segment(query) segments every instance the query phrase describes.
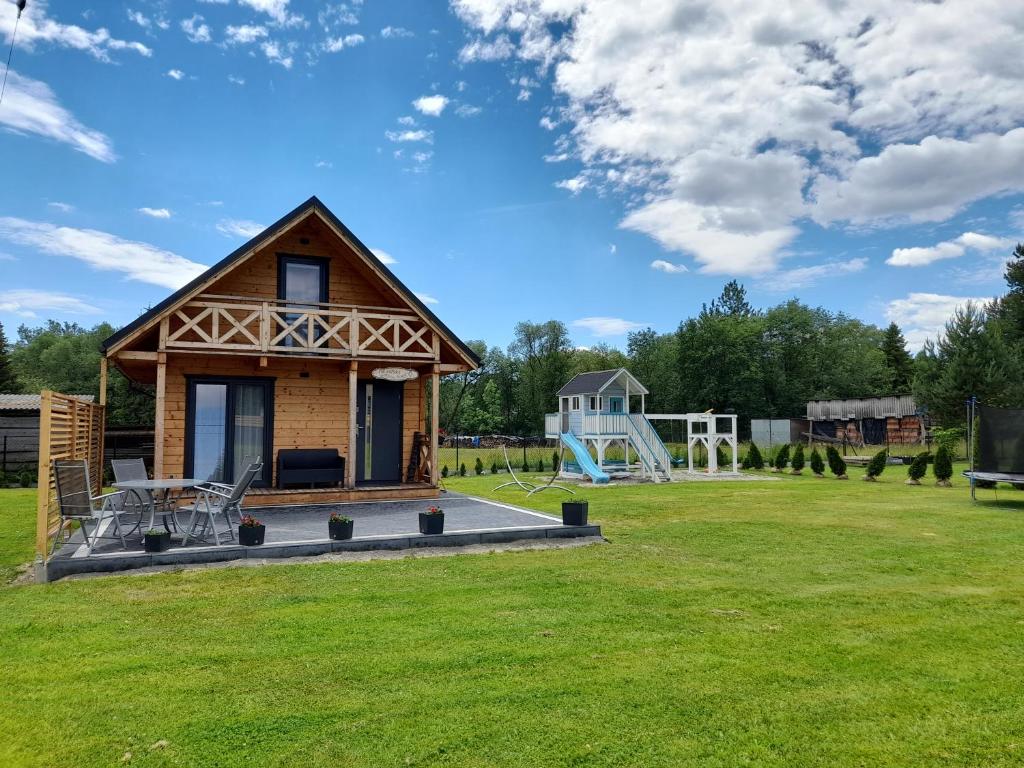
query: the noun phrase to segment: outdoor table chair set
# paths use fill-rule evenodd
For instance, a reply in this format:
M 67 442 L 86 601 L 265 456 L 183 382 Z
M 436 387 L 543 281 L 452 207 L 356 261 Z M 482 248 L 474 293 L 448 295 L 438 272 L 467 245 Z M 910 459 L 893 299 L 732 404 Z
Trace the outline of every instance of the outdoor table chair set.
M 87 554 L 91 554 L 99 539 L 119 539 L 123 548 L 128 549 L 126 537 L 140 530 L 152 530 L 159 515 L 166 531 L 182 533 L 182 547 L 191 542 L 206 542 L 211 538 L 218 547 L 225 536 L 232 542 L 235 538 L 234 527 L 242 521 L 241 505 L 253 481 L 262 471 L 263 466 L 259 457 L 247 457 L 242 464 L 246 467 L 237 483 L 232 485 L 194 478 L 148 478 L 143 459 L 112 460 L 115 492 L 96 496 L 92 494 L 88 465 L 85 460 L 53 461 L 56 494 L 60 513 L 60 528 L 54 540 L 53 551 L 57 549 L 69 522 L 77 522 L 81 527 Z M 218 516 L 223 518 L 224 526 L 218 529 Z M 190 516 L 183 525 L 179 514 Z M 182 498 L 187 491 L 193 494 L 192 498 Z

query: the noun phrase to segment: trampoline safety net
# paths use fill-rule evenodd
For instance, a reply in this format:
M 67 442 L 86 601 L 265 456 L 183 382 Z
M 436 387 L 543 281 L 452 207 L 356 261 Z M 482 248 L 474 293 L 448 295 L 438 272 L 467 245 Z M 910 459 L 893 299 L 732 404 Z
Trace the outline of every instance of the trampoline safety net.
M 1024 410 L 983 406 L 979 404 L 976 408 L 977 423 L 978 427 L 976 467 L 979 472 L 1013 474 L 1024 474 Z

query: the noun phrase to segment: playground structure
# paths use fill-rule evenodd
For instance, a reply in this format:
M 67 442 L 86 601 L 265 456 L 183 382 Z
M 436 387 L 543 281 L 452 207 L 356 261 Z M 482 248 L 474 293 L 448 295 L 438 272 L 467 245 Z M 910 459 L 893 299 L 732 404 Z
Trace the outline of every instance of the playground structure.
M 985 406 L 972 397 L 967 403 L 968 429 L 967 440 L 969 469 L 963 473 L 970 481 L 971 497 L 976 500 L 976 491 L 979 483 L 1008 483 L 1018 487 L 1024 485 L 1024 410 Z
M 716 447 L 725 443 L 732 448 L 733 472 L 738 474 L 736 416 L 707 413 L 672 414 L 649 414 L 645 413 L 648 390 L 626 368 L 580 373 L 558 391 L 559 412 L 545 415 L 545 437 L 557 440 L 574 455 L 574 460 L 561 461 L 559 477 L 571 479 L 589 479 L 596 484 L 606 484 L 613 478 L 632 478 L 635 471 L 643 479 L 658 483 L 672 481 L 673 460 L 652 421 L 684 421 L 687 427 L 688 471 L 693 472 L 693 452 L 696 445 L 703 445 L 708 451 L 708 473 L 722 473 L 717 463 Z M 608 448 L 621 448 L 624 459 L 615 460 L 607 458 Z

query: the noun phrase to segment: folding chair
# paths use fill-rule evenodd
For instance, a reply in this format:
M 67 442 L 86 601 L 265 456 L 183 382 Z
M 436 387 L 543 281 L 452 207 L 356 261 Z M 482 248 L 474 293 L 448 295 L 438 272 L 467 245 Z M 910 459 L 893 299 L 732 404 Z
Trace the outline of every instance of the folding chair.
M 215 542 L 219 547 L 221 533 L 226 533 L 233 542 L 234 538 L 233 522 L 230 514 L 234 512 L 241 521 L 241 505 L 245 495 L 255 478 L 262 470 L 262 463 L 256 462 L 249 465 L 238 482 L 233 487 L 218 483 L 195 486 L 196 498 L 194 503 L 183 506 L 179 510 L 192 513 L 184 531 L 183 547 L 190 538 L 203 542 L 212 533 Z M 224 531 L 218 532 L 216 525 L 216 516 L 222 513 L 228 526 Z
M 60 510 L 61 526 L 55 538 L 51 554 L 56 551 L 58 544 L 62 539 L 65 521 L 78 520 L 90 555 L 99 538 L 119 538 L 123 548 L 127 549 L 120 519 L 126 512 L 123 506 L 124 492 L 120 491 L 93 497 L 90 486 L 88 466 L 86 460 L 59 461 L 54 459 L 53 466 L 57 497 Z M 104 523 L 110 519 L 114 524 L 115 536 L 103 536 Z M 92 536 L 88 532 L 87 523 L 94 524 Z

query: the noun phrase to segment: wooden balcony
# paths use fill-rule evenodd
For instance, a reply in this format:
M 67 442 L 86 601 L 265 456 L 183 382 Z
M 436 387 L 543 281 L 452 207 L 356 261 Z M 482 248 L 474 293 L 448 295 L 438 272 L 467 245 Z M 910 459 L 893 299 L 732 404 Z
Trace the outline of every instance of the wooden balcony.
M 261 355 L 282 354 L 303 354 L 334 358 L 354 359 L 359 358 L 437 361 L 438 357 L 436 334 L 418 315 L 393 308 L 345 306 L 332 304 L 292 305 L 273 300 L 205 295 L 183 305 L 164 320 L 161 328 L 160 345 L 161 350 L 212 351 Z

